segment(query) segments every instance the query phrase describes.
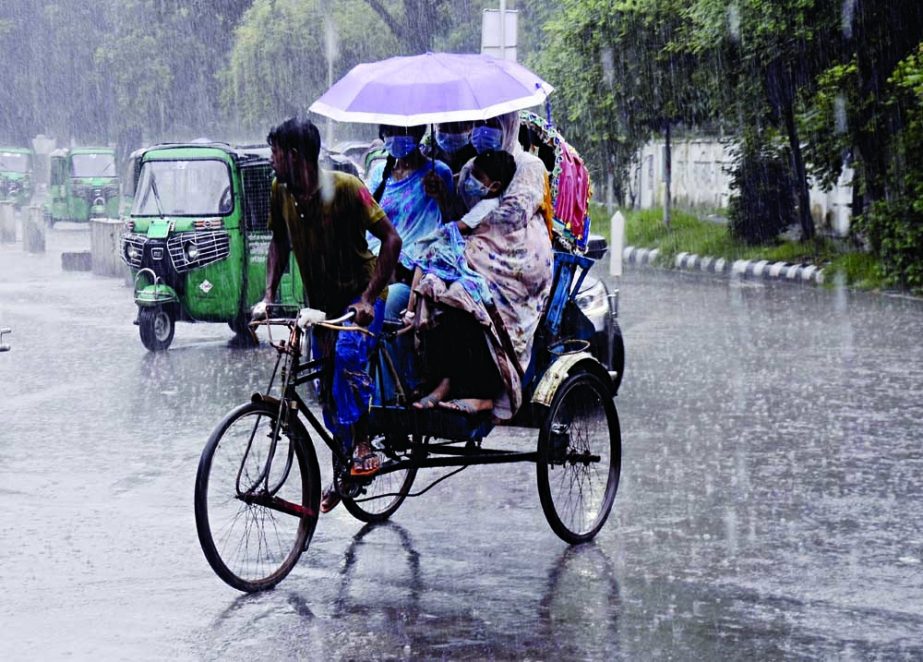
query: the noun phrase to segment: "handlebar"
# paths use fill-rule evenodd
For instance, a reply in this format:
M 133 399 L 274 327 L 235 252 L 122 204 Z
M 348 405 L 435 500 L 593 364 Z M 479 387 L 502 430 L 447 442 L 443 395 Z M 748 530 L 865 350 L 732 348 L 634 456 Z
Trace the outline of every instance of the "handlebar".
M 319 323 L 326 325 L 334 325 L 341 324 L 344 322 L 352 320 L 356 316 L 356 311 L 353 309 L 348 309 L 345 314 L 333 319 L 326 319 Z M 310 309 L 303 309 L 302 313 L 306 310 L 312 310 Z
M 287 317 L 283 318 L 274 318 L 268 317 L 261 319 L 250 320 L 250 327 L 277 325 L 296 325 L 303 330 L 313 326 L 321 326 L 331 328 L 344 328 L 337 326 L 343 323 L 352 320 L 355 316 L 355 310 L 350 309 L 344 314 L 338 317 L 331 319 L 327 319 L 324 311 L 308 308 L 304 308 L 299 311 L 298 317 L 294 318 Z M 356 330 L 362 329 L 362 327 L 356 327 Z M 347 327 L 351 329 L 354 327 Z

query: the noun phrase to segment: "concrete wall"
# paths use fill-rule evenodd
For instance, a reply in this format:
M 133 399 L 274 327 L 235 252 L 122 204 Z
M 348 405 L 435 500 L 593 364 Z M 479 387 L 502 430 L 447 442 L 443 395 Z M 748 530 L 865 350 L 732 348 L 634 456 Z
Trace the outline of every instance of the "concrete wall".
M 120 219 L 94 218 L 90 220 L 91 240 L 92 266 L 93 274 L 126 278 L 130 272 L 120 256 L 120 241 L 123 224 Z
M 0 242 L 5 243 L 15 243 L 17 240 L 17 214 L 11 202 L 3 201 L 0 204 Z
M 672 142 L 672 189 L 674 206 L 704 210 L 723 209 L 727 207 L 731 193 L 729 169 L 733 163 L 729 147 L 715 140 L 688 140 Z M 850 209 L 852 170 L 846 170 L 833 190 L 825 192 L 815 185 L 810 192 L 811 212 L 819 230 L 842 236 L 848 235 L 851 213 Z M 664 142 L 650 142 L 639 153 L 639 166 L 633 171 L 631 184 L 636 196 L 636 206 L 643 209 L 662 206 L 665 193 L 664 177 L 665 147 Z

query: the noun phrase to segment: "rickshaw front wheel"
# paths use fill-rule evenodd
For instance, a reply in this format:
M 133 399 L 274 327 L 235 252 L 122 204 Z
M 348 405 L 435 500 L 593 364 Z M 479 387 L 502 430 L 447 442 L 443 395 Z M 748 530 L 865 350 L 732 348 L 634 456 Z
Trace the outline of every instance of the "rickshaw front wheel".
M 196 479 L 194 503 L 197 532 L 204 555 L 216 574 L 230 586 L 245 592 L 256 592 L 271 588 L 289 574 L 310 542 L 318 519 L 320 500 L 320 474 L 316 455 L 307 432 L 295 416 L 280 421 L 278 405 L 264 402 L 249 402 L 231 411 L 213 431 L 201 455 Z
M 560 384 L 553 398 L 539 436 L 537 470 L 538 490 L 543 511 L 551 528 L 564 541 L 574 544 L 590 541 L 606 522 L 618 488 L 621 459 L 621 446 L 619 422 L 610 387 L 594 374 L 582 371 L 571 375 Z
M 165 307 L 142 307 L 139 311 L 139 331 L 142 344 L 150 351 L 162 351 L 167 349 L 172 342 L 175 330 L 175 320 L 172 311 Z

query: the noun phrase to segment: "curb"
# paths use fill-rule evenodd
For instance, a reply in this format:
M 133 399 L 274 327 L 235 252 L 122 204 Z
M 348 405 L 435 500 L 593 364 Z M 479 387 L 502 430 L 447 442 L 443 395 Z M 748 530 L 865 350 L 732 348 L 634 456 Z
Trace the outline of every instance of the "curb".
M 813 265 L 795 264 L 784 262 L 770 262 L 766 260 L 741 260 L 731 261 L 724 259 L 681 252 L 673 259 L 673 268 L 684 270 L 718 274 L 742 278 L 756 278 L 793 281 L 820 284 L 824 282 L 823 270 Z M 627 264 L 652 265 L 660 254 L 659 249 L 648 249 L 629 246 L 623 250 L 623 259 Z

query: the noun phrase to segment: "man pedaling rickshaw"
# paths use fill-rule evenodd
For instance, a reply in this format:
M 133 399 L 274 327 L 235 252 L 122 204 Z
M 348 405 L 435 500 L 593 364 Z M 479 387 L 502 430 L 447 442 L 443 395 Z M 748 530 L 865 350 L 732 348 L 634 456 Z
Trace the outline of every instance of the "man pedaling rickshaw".
M 368 359 L 384 318 L 385 294 L 401 248 L 401 239 L 377 202 L 359 179 L 346 173 L 319 170 L 320 135 L 315 125 L 308 119 L 291 118 L 271 130 L 267 138 L 276 175 L 272 184 L 269 226 L 272 234 L 267 260 L 267 283 L 264 299 L 254 307 L 253 318 L 265 317 L 267 306 L 273 302 L 290 254 L 293 250 L 311 307 L 326 312 L 328 316 L 341 316 L 348 308 L 355 311 L 354 322 L 372 333 L 315 330 L 313 349 L 315 357 L 332 358 L 334 366 L 329 381 L 320 387 L 325 425 L 353 458 L 351 475 L 368 476 L 377 473 L 381 462 L 368 440 L 368 416 L 372 385 L 367 370 Z M 326 513 L 340 501 L 335 489 L 327 488 L 320 509 Z M 377 259 L 368 249 L 366 231 L 382 242 Z

